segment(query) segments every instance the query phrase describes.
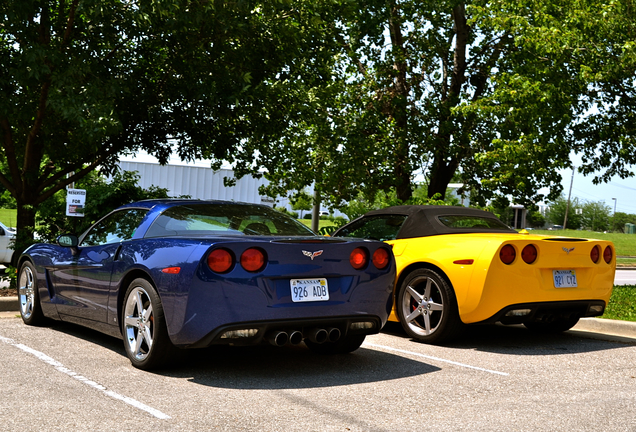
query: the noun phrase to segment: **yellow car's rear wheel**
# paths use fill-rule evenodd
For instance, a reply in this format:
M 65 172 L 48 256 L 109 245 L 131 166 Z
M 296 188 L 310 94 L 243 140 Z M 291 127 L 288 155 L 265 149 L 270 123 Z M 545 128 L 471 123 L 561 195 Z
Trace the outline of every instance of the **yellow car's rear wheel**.
M 408 274 L 399 289 L 396 301 L 398 317 L 404 329 L 408 335 L 420 341 L 428 343 L 437 343 L 450 340 L 461 331 L 462 325 L 458 312 L 457 301 L 453 289 L 444 277 L 434 270 L 428 269 L 418 269 Z

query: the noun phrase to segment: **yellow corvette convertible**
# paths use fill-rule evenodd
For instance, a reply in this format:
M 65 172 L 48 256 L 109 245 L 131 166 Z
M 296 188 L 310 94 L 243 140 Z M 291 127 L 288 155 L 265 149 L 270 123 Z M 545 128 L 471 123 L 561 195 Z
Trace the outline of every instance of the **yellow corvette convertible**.
M 378 239 L 391 244 L 397 265 L 393 309 L 389 320 L 400 322 L 409 336 L 424 342 L 437 343 L 456 337 L 464 324 L 480 324 L 500 322 L 504 324 L 523 324 L 529 329 L 542 332 L 558 332 L 570 329 L 582 318 L 602 315 L 612 292 L 616 262 L 613 244 L 609 241 L 528 234 L 525 230 L 519 233 L 503 223 L 491 213 L 475 209 L 447 206 L 397 206 L 370 212 L 337 230 L 332 236 Z

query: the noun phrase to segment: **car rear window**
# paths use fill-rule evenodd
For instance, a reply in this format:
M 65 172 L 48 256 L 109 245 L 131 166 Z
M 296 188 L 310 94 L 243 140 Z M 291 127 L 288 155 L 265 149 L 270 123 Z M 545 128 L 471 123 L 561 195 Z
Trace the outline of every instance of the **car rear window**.
M 184 236 L 201 235 L 242 235 L 289 236 L 311 236 L 315 235 L 309 228 L 292 218 L 282 213 L 264 206 L 237 204 L 191 204 L 172 207 L 165 210 L 153 223 L 144 237 Z
M 499 220 L 494 218 L 483 217 L 472 215 L 446 215 L 437 217 L 438 221 L 448 228 L 469 229 L 484 229 L 493 230 L 510 231 L 509 227 Z

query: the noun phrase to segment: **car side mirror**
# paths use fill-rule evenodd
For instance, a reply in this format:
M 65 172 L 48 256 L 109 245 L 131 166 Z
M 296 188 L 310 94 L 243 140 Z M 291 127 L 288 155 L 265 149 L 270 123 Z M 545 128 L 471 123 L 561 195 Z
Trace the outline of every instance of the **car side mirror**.
M 77 255 L 79 251 L 77 247 L 78 245 L 78 236 L 71 234 L 66 234 L 58 236 L 57 241 L 58 245 L 63 247 L 67 247 L 71 248 L 72 254 Z

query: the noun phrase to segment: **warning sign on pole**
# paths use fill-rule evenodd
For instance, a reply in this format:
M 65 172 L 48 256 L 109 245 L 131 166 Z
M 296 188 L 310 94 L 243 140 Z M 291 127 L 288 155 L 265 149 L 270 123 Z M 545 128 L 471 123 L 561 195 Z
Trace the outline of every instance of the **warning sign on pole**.
M 67 189 L 66 212 L 66 216 L 79 217 L 84 217 L 84 212 L 86 197 L 86 190 L 80 189 Z

